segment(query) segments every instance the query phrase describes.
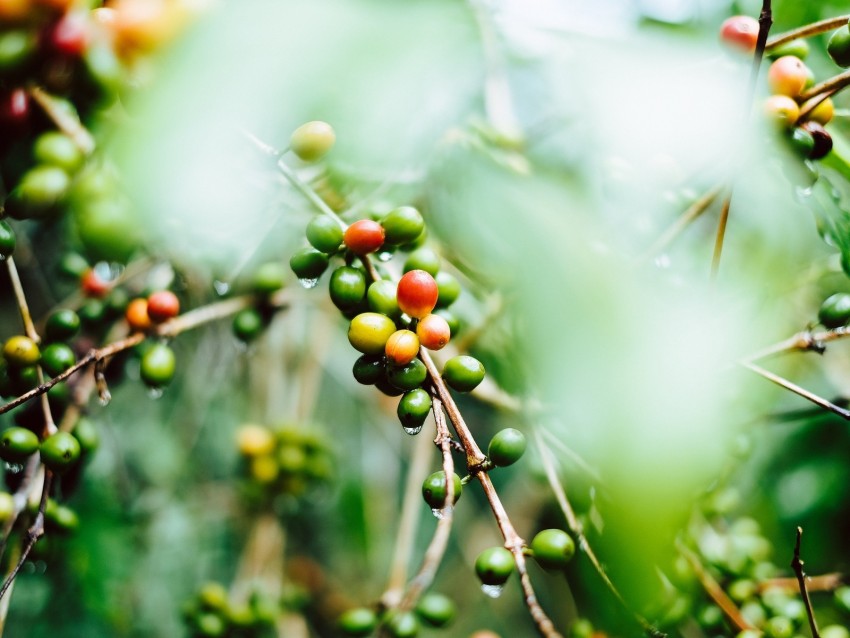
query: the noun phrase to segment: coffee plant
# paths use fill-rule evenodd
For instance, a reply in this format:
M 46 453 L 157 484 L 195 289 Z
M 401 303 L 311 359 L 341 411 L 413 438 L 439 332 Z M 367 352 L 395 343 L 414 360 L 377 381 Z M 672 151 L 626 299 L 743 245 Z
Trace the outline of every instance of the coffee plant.
M 452 636 L 849 638 L 850 378 L 845 339 L 850 333 L 850 32 L 850 2 L 726 1 L 567 4 L 491 2 L 191 2 L 187 0 L 0 0 L 0 460 L 0 636 L 366 637 Z

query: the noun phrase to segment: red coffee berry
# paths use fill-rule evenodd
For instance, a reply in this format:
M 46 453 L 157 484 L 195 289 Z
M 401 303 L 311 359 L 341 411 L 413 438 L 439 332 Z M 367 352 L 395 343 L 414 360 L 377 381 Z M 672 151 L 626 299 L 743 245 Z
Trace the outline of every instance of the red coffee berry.
M 750 16 L 738 15 L 726 19 L 722 24 L 720 30 L 720 38 L 722 42 L 732 48 L 748 53 L 754 52 L 756 47 L 759 29 L 759 25 L 758 21 Z
M 385 232 L 383 228 L 378 222 L 372 220 L 364 219 L 355 222 L 348 227 L 345 232 L 343 238 L 344 243 L 349 250 L 358 255 L 364 255 L 375 252 L 384 244 Z
M 98 275 L 94 269 L 90 268 L 85 271 L 81 277 L 80 284 L 82 293 L 87 297 L 102 298 L 108 293 L 111 287 L 111 283 Z
M 430 274 L 422 270 L 413 270 L 404 274 L 397 285 L 397 299 L 399 307 L 403 312 L 414 318 L 421 318 L 431 313 L 435 306 L 438 298 L 438 287 L 436 282 Z
M 172 292 L 167 290 L 153 292 L 147 299 L 147 313 L 149 318 L 155 323 L 160 323 L 177 316 L 180 310 L 180 302 L 176 295 Z
M 768 71 L 768 83 L 772 93 L 796 97 L 804 90 L 808 76 L 807 66 L 798 58 L 794 56 L 783 56 L 774 61 Z

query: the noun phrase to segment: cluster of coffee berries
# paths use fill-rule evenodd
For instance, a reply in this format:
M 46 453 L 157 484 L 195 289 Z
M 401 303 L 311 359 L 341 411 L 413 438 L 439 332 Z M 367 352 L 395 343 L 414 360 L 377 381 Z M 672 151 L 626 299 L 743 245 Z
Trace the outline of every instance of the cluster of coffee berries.
M 183 605 L 183 617 L 192 638 L 270 638 L 276 635 L 275 626 L 282 610 L 280 603 L 275 598 L 260 590 L 255 590 L 249 597 L 246 603 L 239 604 L 232 601 L 225 586 L 217 582 L 208 582 L 203 585 L 192 599 Z
M 525 552 L 532 556 L 541 567 L 549 571 L 557 571 L 565 569 L 575 553 L 575 544 L 571 536 L 561 529 L 545 529 L 535 535 Z M 515 560 L 511 552 L 504 547 L 492 547 L 482 551 L 475 560 L 475 571 L 482 585 L 482 591 L 492 597 L 498 597 L 515 568 Z
M 344 635 L 362 637 L 372 635 L 380 624 L 388 634 L 394 638 L 412 638 L 419 635 L 421 625 L 436 628 L 444 628 L 450 625 L 456 615 L 456 605 L 448 596 L 435 592 L 428 592 L 419 600 L 415 609 L 410 612 L 389 611 L 380 614 L 372 609 L 363 607 L 349 609 L 340 616 L 336 624 Z
M 236 438 L 237 446 L 244 462 L 246 476 L 249 480 L 248 495 L 263 504 L 272 504 L 279 496 L 301 497 L 329 483 L 333 477 L 333 457 L 326 441 L 314 431 L 308 431 L 298 426 L 287 426 L 272 428 L 256 424 L 242 424 L 237 431 Z

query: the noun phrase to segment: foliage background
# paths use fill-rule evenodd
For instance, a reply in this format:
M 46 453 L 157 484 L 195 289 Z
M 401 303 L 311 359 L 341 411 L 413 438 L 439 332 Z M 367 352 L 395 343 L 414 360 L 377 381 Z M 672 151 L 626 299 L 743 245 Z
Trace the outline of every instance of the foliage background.
M 794 526 L 805 526 L 808 571 L 846 570 L 850 435 L 845 424 L 731 366 L 734 361 L 806 326 L 824 296 L 849 287 L 834 250 L 821 240 L 805 197 L 796 198 L 783 148 L 745 117 L 746 67 L 720 51 L 715 38 L 720 21 L 734 12 L 757 14 L 760 2 L 550 2 L 364 1 L 266 2 L 218 3 L 160 61 L 155 86 L 126 100 L 130 118 L 100 122 L 111 154 L 119 160 L 150 244 L 188 274 L 187 293 L 202 298 L 211 279 L 236 285 L 253 264 L 269 258 L 285 259 L 300 245 L 310 212 L 243 132 L 281 148 L 296 125 L 311 118 L 332 121 L 338 136 L 326 176 L 332 187 L 376 210 L 410 201 L 422 207 L 444 255 L 466 273 L 473 292 L 460 306 L 466 324 L 486 323 L 474 350 L 502 386 L 540 399 L 548 410 L 528 420 L 465 400 L 466 416 L 483 443 L 501 426 L 534 423 L 576 451 L 603 479 L 597 483 L 565 454 L 560 455 L 569 496 L 593 519 L 592 539 L 629 599 L 649 600 L 659 589 L 652 565 L 670 560 L 672 538 L 704 491 L 719 483 L 737 487 L 740 513 L 756 516 L 774 542 L 777 564 L 790 561 Z M 67 561 L 35 562 L 17 582 L 8 636 L 181 636 L 179 606 L 205 579 L 232 580 L 250 521 L 241 499 L 234 431 L 241 422 L 296 423 L 326 434 L 336 451 L 334 488 L 299 506 L 280 502 L 288 557 L 315 560 L 335 595 L 306 609 L 320 635 L 327 635 L 327 610 L 379 597 L 388 571 L 412 440 L 399 430 L 392 402 L 355 383 L 348 372 L 355 357 L 321 286 L 298 294 L 292 311 L 278 317 L 265 337 L 245 352 L 221 324 L 175 340 L 181 373 L 163 398 L 151 401 L 139 383 L 122 382 L 108 408 L 93 407 L 104 441 L 71 502 L 82 518 L 80 530 L 58 547 Z M 458 509 L 452 543 L 435 588 L 455 597 L 463 611 L 452 636 L 487 626 L 507 636 L 532 633 L 515 581 L 497 602 L 483 599 L 470 566 L 478 550 L 500 542 L 482 496 L 469 489 Z M 707 276 L 716 215 L 700 220 L 663 255 L 647 263 L 637 259 L 693 197 L 724 179 L 735 173 L 735 200 L 718 287 L 710 289 Z M 494 477 L 522 534 L 561 523 L 534 455 Z M 535 570 L 543 602 L 562 627 L 577 613 L 611 621 L 612 607 L 582 560 L 565 582 Z M 826 396 L 842 395 L 848 383 L 847 346 L 838 342 L 821 358 L 803 354 L 780 362 L 778 371 Z M 850 2 L 775 1 L 775 32 L 850 10 Z M 525 155 L 493 135 L 516 126 L 527 138 Z M 809 63 L 820 79 L 836 71 L 817 45 Z M 434 524 L 423 505 L 416 545 L 423 549 Z M 487 315 L 496 289 L 503 312 Z M 43 310 L 59 297 L 51 288 L 40 301 Z M 835 124 L 836 138 L 847 131 L 844 117 Z M 748 448 L 744 461 L 730 450 Z

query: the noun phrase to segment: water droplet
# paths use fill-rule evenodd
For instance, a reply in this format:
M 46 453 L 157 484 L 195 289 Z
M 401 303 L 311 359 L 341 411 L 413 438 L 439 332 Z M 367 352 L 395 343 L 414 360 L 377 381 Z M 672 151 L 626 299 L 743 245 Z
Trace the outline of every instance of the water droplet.
M 654 261 L 655 265 L 659 268 L 669 268 L 671 264 L 670 256 L 666 254 L 663 254 L 656 257 Z
M 796 186 L 794 190 L 795 190 L 795 196 L 798 202 L 803 203 L 813 194 L 813 186 Z
M 227 282 L 216 280 L 213 283 L 213 287 L 215 291 L 219 296 L 223 296 L 227 294 L 231 289 L 231 285 Z
M 432 508 L 432 515 L 439 520 L 449 517 L 453 511 L 453 506 L 450 505 L 443 508 Z
M 6 462 L 5 467 L 6 471 L 11 474 L 17 474 L 24 470 L 24 464 L 12 463 Z
M 99 404 L 104 407 L 108 406 L 111 401 L 112 397 L 110 391 L 106 391 L 99 394 Z
M 147 393 L 149 397 L 154 400 L 161 398 L 164 394 L 164 390 L 162 388 L 154 387 L 149 388 Z
M 302 287 L 306 289 L 311 289 L 316 287 L 318 283 L 318 278 L 299 278 L 299 282 Z
M 0 262 L 2 262 L 6 260 L 6 255 L 0 254 Z
M 422 429 L 423 427 L 424 426 L 420 425 L 415 427 L 410 428 L 405 426 L 403 428 L 405 432 L 409 435 L 415 435 L 419 433 Z
M 393 252 L 389 251 L 382 251 L 377 253 L 377 259 L 381 262 L 387 262 L 393 258 Z
M 494 598 L 498 598 L 502 593 L 504 586 L 502 585 L 492 585 L 482 584 L 481 587 L 482 592 L 489 597 Z

